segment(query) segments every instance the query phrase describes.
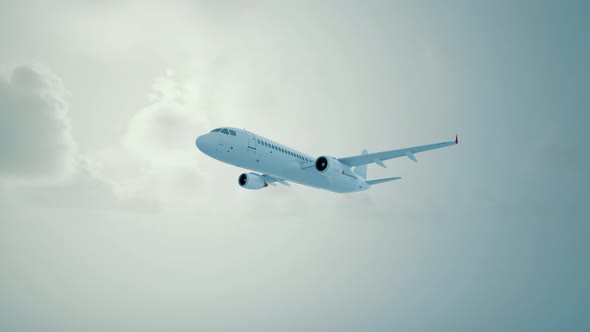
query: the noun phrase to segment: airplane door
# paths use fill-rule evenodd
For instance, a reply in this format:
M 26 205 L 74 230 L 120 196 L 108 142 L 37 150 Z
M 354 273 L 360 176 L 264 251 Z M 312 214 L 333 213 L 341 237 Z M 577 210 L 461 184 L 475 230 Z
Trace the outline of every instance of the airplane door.
M 248 142 L 248 148 L 251 149 L 256 150 L 256 137 L 254 135 L 250 134 L 248 134 L 249 139 Z

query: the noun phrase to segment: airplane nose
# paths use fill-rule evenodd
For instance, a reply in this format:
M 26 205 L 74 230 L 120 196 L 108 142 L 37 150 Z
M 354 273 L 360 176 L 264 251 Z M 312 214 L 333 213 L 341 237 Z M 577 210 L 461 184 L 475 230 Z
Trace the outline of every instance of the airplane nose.
M 200 151 L 204 152 L 205 144 L 205 140 L 204 135 L 198 136 L 195 142 L 197 147 Z

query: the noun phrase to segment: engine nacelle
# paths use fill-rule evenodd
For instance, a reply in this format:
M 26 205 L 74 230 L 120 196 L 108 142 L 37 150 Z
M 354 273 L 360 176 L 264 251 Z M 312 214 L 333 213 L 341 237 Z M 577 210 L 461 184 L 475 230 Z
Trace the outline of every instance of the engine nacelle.
M 319 156 L 315 162 L 315 166 L 316 170 L 324 175 L 329 176 L 337 176 L 343 173 L 345 169 L 345 165 L 343 164 L 335 158 L 330 156 Z
M 239 176 L 238 181 L 239 185 L 244 188 L 254 190 L 261 189 L 268 186 L 268 185 L 260 175 L 253 173 L 243 173 Z

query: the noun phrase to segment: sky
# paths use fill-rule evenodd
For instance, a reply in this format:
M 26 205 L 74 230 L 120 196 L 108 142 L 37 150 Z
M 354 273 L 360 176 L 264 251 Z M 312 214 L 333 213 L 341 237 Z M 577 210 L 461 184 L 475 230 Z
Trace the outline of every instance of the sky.
M 588 139 L 590 74 L 590 5 L 584 1 L 230 1 L 0 1 L 0 331 L 9 331 L 474 331 L 590 331 L 589 199 L 590 195 Z M 193 144 L 197 136 L 223 125 L 244 128 L 312 155 L 352 156 L 366 148 L 372 152 L 451 140 L 458 133 L 460 145 L 417 155 L 418 164 L 403 158 L 387 162 L 387 169 L 369 165 L 369 179 L 401 175 L 403 180 L 376 186 L 368 191 L 343 195 L 297 185 L 248 191 L 236 184 L 241 169 L 220 163 L 202 154 Z

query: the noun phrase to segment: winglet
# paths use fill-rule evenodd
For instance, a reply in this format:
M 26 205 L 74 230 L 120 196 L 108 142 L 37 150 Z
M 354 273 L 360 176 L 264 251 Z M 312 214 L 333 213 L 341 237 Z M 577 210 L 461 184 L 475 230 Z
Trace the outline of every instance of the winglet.
M 457 145 L 459 143 L 458 139 L 458 135 L 456 135 L 455 142 Z

